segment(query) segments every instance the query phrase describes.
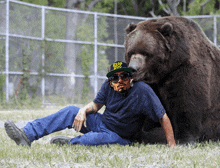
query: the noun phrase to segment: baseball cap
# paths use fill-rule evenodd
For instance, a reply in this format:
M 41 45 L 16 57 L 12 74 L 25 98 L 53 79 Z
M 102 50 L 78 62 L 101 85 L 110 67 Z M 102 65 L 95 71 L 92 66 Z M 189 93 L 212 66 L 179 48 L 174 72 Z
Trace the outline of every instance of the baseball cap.
M 109 78 L 110 76 L 116 72 L 122 71 L 131 72 L 132 72 L 132 69 L 127 67 L 127 64 L 125 62 L 119 61 L 114 62 L 113 64 L 108 67 L 108 72 L 106 76 Z

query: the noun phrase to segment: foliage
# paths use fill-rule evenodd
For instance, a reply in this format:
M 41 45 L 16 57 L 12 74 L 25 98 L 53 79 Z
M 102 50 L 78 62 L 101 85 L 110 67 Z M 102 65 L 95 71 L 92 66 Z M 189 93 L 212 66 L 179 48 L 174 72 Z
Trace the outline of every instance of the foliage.
M 33 57 L 31 51 L 33 51 L 33 47 L 34 45 L 30 40 L 30 44 L 29 47 L 22 47 L 22 62 L 21 60 L 22 66 L 21 64 L 23 74 L 22 74 L 15 92 L 15 95 L 11 97 L 12 101 L 11 103 L 14 101 L 17 105 L 18 106 L 26 104 L 26 103 L 28 100 L 32 100 L 34 103 L 37 95 L 36 94 L 36 93 L 38 86 L 39 85 L 41 81 L 43 76 L 42 69 L 42 62 L 38 67 L 38 75 L 35 76 L 36 81 L 35 82 L 31 84 L 30 82 L 31 76 L 30 74 L 31 70 L 31 65 L 32 61 L 31 58 Z
M 4 88 L 5 84 L 6 76 L 5 74 L 0 74 L 0 102 L 4 102 L 5 100 L 5 95 Z
M 30 8 L 12 3 L 11 7 L 14 8 L 19 6 L 19 10 L 11 10 L 10 17 L 11 20 L 10 25 L 10 32 L 13 33 L 21 34 L 33 35 L 37 37 L 41 37 L 41 10 L 30 7 Z M 31 87 L 32 92 L 36 93 L 39 84 L 43 76 L 47 73 L 65 73 L 65 43 L 52 41 L 48 41 L 45 39 L 41 44 L 41 49 L 45 54 L 45 66 L 42 68 L 42 62 L 39 62 L 40 67 L 36 70 L 39 74 L 36 80 L 36 85 Z M 154 1 L 150 0 L 145 1 L 141 0 L 132 1 L 128 0 L 117 0 L 117 14 L 123 14 L 149 17 L 153 16 L 149 13 L 153 12 L 157 16 L 169 16 L 164 10 L 164 8 L 169 8 L 168 0 L 160 0 L 163 4 L 161 5 L 158 0 Z M 76 55 L 81 65 L 76 65 L 81 67 L 79 74 L 83 74 L 85 77 L 83 83 L 83 89 L 79 89 L 81 101 L 87 101 L 88 96 L 91 92 L 89 87 L 91 83 L 89 77 L 93 73 L 94 61 L 94 45 L 84 45 L 76 44 L 77 53 Z M 45 17 L 45 38 L 56 39 L 66 39 L 67 34 L 66 33 L 67 19 L 68 15 L 67 12 L 63 12 L 52 10 L 46 10 Z M 212 0 L 201 8 L 201 4 L 205 2 L 205 0 L 196 0 L 192 1 L 186 1 L 186 12 L 183 11 L 183 4 L 182 0 L 177 6 L 178 12 L 182 15 L 194 15 L 203 14 L 214 14 L 218 13 L 218 5 L 220 0 Z M 75 39 L 83 41 L 94 42 L 94 28 L 93 17 L 89 16 L 85 21 L 83 17 L 87 17 L 85 14 L 80 14 L 78 19 L 80 23 L 77 26 Z M 83 10 L 89 10 L 99 12 L 114 13 L 115 0 L 103 0 L 96 4 L 90 9 L 87 7 L 95 0 L 89 0 L 85 1 L 79 1 L 80 5 L 79 8 L 72 6 L 71 8 Z M 106 17 L 99 16 L 98 23 L 98 42 L 101 42 L 113 44 L 113 41 L 107 41 L 110 32 L 109 30 L 109 22 Z M 98 46 L 98 70 L 99 74 L 104 74 L 109 63 L 106 52 L 109 47 L 103 46 Z M 45 5 L 57 7 L 64 7 L 66 0 L 24 0 L 22 1 L 41 5 Z M 211 31 L 212 21 L 208 20 L 206 25 L 202 27 L 205 31 Z M 19 69 L 19 63 L 9 66 L 17 70 Z M 15 54 L 13 59 L 18 59 Z M 45 74 L 41 73 L 44 68 Z M 34 10 L 34 14 L 30 13 Z M 75 99 L 79 99 L 78 95 Z
M 21 0 L 21 1 L 35 4 L 40 5 L 42 5 L 47 6 L 48 4 L 48 0 Z
M 102 1 L 96 4 L 92 10 L 92 11 L 106 13 L 113 13 L 114 11 L 114 6 L 115 0 L 102 0 Z M 119 3 L 123 1 L 124 0 L 117 0 L 117 3 Z
M 89 91 L 90 82 L 89 75 L 90 75 L 93 68 L 94 68 L 93 64 L 94 60 L 94 45 L 85 45 L 81 48 L 81 52 L 79 54 L 79 58 L 81 61 L 81 65 L 83 74 L 85 77 L 83 81 L 83 87 L 82 94 L 81 94 L 83 102 L 88 102 L 89 94 L 90 89 Z M 86 23 L 82 23 L 78 28 L 76 34 L 78 39 L 84 41 L 94 41 L 94 27 L 93 25 L 88 23 L 89 22 L 84 22 Z M 108 37 L 108 34 L 106 30 L 108 26 L 108 25 L 105 18 L 103 17 L 102 16 L 99 20 L 98 24 L 98 36 L 99 42 L 102 42 L 104 38 Z M 107 55 L 106 57 L 106 55 L 102 53 L 98 53 L 98 71 L 100 71 L 105 70 L 108 65 Z M 99 46 L 99 49 L 104 50 L 107 48 L 104 46 Z M 90 19 L 89 17 L 88 20 Z
M 65 3 L 65 0 L 22 0 L 20 1 L 31 3 L 38 5 L 49 6 L 60 7 L 64 7 Z
M 65 60 L 64 56 L 65 48 L 65 43 L 53 42 L 44 40 L 43 46 L 45 53 L 45 73 L 61 73 L 65 72 Z M 66 39 L 66 22 L 67 14 L 64 12 L 59 12 L 50 10 L 46 10 L 45 20 L 45 37 L 53 39 Z M 83 83 L 83 88 L 80 95 L 81 98 L 84 103 L 87 101 L 90 90 L 89 88 L 90 84 L 90 80 L 88 76 L 90 75 L 92 70 L 94 66 L 93 64 L 94 60 L 94 45 L 84 45 L 80 49 L 78 56 L 77 56 L 81 63 L 82 73 L 85 77 Z M 94 23 L 88 20 L 93 20 L 93 15 L 90 19 L 90 15 L 85 22 L 78 25 L 76 33 L 77 40 L 85 41 L 94 42 Z M 104 38 L 108 37 L 108 33 L 106 30 L 108 25 L 104 17 L 98 21 L 99 26 L 98 35 L 99 42 L 103 41 Z M 108 64 L 107 56 L 103 53 L 99 53 L 98 66 L 98 70 L 102 70 L 107 68 Z M 31 0 L 26 2 L 38 4 L 43 5 L 47 4 L 51 6 L 57 6 L 58 1 L 54 0 L 49 1 L 45 0 L 40 4 L 40 1 L 36 0 Z M 95 7 L 100 12 L 108 12 L 106 8 L 100 7 L 101 3 L 97 3 Z M 84 6 L 82 4 L 79 9 L 86 9 L 93 0 L 88 0 L 90 1 L 85 1 Z M 109 1 L 102 1 L 102 4 L 109 4 Z M 99 50 L 105 50 L 107 47 L 99 47 Z M 62 6 L 66 1 L 62 1 L 61 5 L 57 7 L 64 7 Z M 76 96 L 77 100 L 80 97 Z M 114 2 L 113 0 L 110 1 Z
M 45 68 L 44 66 L 45 72 L 50 73 L 63 73 L 65 68 L 64 60 L 64 56 L 63 54 L 65 46 L 65 44 L 63 43 L 55 42 L 51 42 L 45 41 L 44 45 L 45 57 Z
M 44 50 L 45 54 L 45 72 L 50 73 L 63 73 L 65 68 L 64 59 L 64 55 L 65 43 L 47 41 L 45 40 L 42 44 L 42 49 Z M 65 39 L 66 21 L 66 17 L 65 13 L 51 10 L 47 10 L 46 12 L 45 19 L 45 36 L 46 38 L 57 39 Z
M 32 85 L 31 90 L 31 98 L 34 99 L 37 97 L 37 89 L 41 82 L 43 77 L 45 76 L 45 70 L 43 73 L 43 69 L 42 62 L 41 60 L 39 66 L 38 71 L 38 75 L 36 77 L 36 82 Z
M 66 12 L 57 11 L 51 10 L 46 10 L 45 13 L 45 36 L 46 38 L 59 39 L 65 39 L 66 33 Z
M 37 61 L 33 60 L 43 53 L 38 49 L 42 46 L 38 41 L 30 40 L 19 38 L 12 38 L 11 36 L 10 41 L 10 70 L 19 71 L 23 72 L 22 76 L 17 80 L 19 81 L 15 91 L 15 96 L 11 97 L 12 100 L 8 104 L 15 102 L 19 106 L 25 103 L 28 99 L 32 98 L 34 99 L 36 95 L 37 88 L 42 78 L 42 67 L 38 64 L 40 59 Z M 11 8 L 10 13 L 10 33 L 14 34 L 34 36 L 37 37 L 41 37 L 41 10 L 39 9 L 26 6 L 12 3 L 10 5 Z M 31 77 L 30 72 L 35 71 L 35 70 L 39 71 L 39 75 L 35 77 L 37 81 L 31 85 L 30 82 Z M 7 106 L 6 102 L 3 106 Z M 35 53 L 38 52 L 38 54 Z
M 159 0 L 151 1 L 153 0 L 138 0 L 134 1 L 128 0 L 117 0 L 117 14 L 148 17 L 152 17 L 151 11 L 152 13 L 153 11 L 156 16 L 168 16 L 171 14 L 167 14 L 164 10 L 163 7 L 169 8 L 167 0 L 161 0 L 162 4 L 159 3 Z M 193 0 L 189 1 L 185 1 L 186 3 L 186 11 L 184 11 L 184 5 L 183 1 L 179 1 L 179 3 L 176 7 L 180 14 L 183 15 L 200 15 L 219 14 L 219 8 L 220 0 L 212 0 L 210 1 L 202 8 L 201 4 L 207 1 L 208 0 Z M 101 12 L 106 13 L 114 13 L 114 7 L 115 0 L 102 0 L 102 1 L 98 3 L 93 7 L 91 11 Z M 65 3 L 65 0 L 21 0 L 23 1 L 36 4 L 43 5 L 47 5 L 57 7 L 64 7 Z M 85 2 L 83 1 L 80 3 L 83 4 L 80 8 L 82 10 L 86 10 L 86 7 L 94 0 L 86 0 Z M 176 2 L 178 1 L 173 1 Z
M 48 6 L 59 7 L 64 7 L 65 5 L 66 0 L 48 0 Z
M 10 10 L 10 23 L 9 25 L 10 29 L 10 33 L 13 34 L 26 35 L 30 36 L 41 37 L 41 11 L 40 9 L 28 6 L 16 4 L 14 3 L 10 3 L 10 7 L 14 10 Z
M 29 83 L 30 75 L 30 54 L 28 54 L 26 50 L 25 52 L 23 47 L 22 54 L 23 52 L 22 59 L 22 72 L 23 72 L 20 82 L 21 82 L 19 96 L 19 100 L 22 101 L 27 100 L 28 96 Z
M 90 75 L 89 72 L 91 66 L 91 62 L 92 64 L 94 60 L 94 46 L 92 45 L 87 45 L 87 47 L 83 47 L 79 55 L 82 61 L 83 75 L 87 76 Z M 93 25 L 89 24 L 86 22 L 79 26 L 76 33 L 79 40 L 92 41 L 94 41 L 94 30 Z M 106 38 L 109 36 L 107 31 L 108 25 L 108 24 L 105 17 L 100 17 L 98 21 L 98 31 L 97 29 L 98 35 L 98 42 L 104 42 L 105 37 Z M 98 54 L 98 71 L 106 70 L 108 63 L 107 57 L 104 53 L 100 52 Z M 107 47 L 105 46 L 99 46 L 99 51 L 102 51 L 107 49 Z M 105 42 L 108 43 L 114 43 L 110 40 L 106 41 Z
M 0 45 L 0 102 L 1 102 L 0 104 L 5 101 L 5 94 L 4 89 L 6 77 L 6 76 L 5 73 L 4 75 L 2 71 L 4 70 L 5 60 L 5 45 L 1 44 Z
M 90 46 L 84 46 L 81 51 L 80 53 L 81 63 L 83 74 L 86 77 L 83 80 L 83 89 L 81 95 L 82 97 L 81 98 L 84 102 L 84 103 L 88 102 L 89 89 L 90 81 L 89 77 L 90 73 L 91 66 L 92 62 L 94 59 L 93 60 L 94 46 L 92 45 L 88 45 Z
M 5 68 L 5 45 L 1 40 L 0 42 L 0 72 L 2 72 Z
M 212 15 L 217 13 L 215 12 L 216 10 L 215 8 L 216 0 L 212 0 L 203 7 L 200 5 L 203 3 L 207 1 L 208 0 L 196 0 L 194 1 L 193 2 L 189 4 L 188 9 L 189 9 L 186 13 L 186 15 L 191 15 L 189 16 L 204 14 L 202 15 L 207 15 L 211 14 Z
M 168 1 L 173 5 L 172 8 L 175 8 L 182 16 L 185 15 L 191 15 L 189 16 L 196 15 L 207 15 L 218 14 L 220 6 L 219 8 L 220 1 L 218 0 L 209 0 L 211 1 L 203 0 L 194 0 L 188 1 L 186 0 L 184 5 L 184 1 L 172 0 L 161 0 L 162 3 L 159 3 L 159 0 L 151 1 L 153 0 L 149 0 L 143 1 L 144 0 L 131 1 L 127 0 L 123 0 L 118 3 L 118 14 L 137 15 L 135 16 L 153 17 L 152 12 L 153 12 L 155 16 L 170 16 L 172 12 L 172 11 L 171 7 L 167 4 L 169 4 Z M 170 10 L 170 14 L 166 12 Z M 138 12 L 134 13 L 136 9 Z M 175 2 L 176 3 L 179 2 L 176 6 Z M 113 12 L 113 9 L 110 10 Z M 166 9 L 167 11 L 164 10 Z

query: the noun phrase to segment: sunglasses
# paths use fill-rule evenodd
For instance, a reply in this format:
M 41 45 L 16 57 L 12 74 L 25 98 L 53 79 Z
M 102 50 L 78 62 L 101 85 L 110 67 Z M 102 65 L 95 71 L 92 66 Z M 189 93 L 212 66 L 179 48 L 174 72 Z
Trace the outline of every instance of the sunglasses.
M 121 77 L 122 80 L 127 81 L 129 79 L 130 75 L 129 73 L 123 73 L 119 75 L 115 74 L 109 77 L 110 81 L 114 82 L 112 83 L 117 83 L 119 81 L 119 77 Z

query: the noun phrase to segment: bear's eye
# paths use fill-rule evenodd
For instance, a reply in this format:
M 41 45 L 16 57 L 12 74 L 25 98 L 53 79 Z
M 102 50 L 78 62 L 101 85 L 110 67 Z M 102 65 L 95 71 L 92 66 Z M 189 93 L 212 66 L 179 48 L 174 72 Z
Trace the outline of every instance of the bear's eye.
M 145 52 L 141 52 L 140 54 L 144 56 L 149 58 L 153 57 L 153 55 L 149 53 Z
M 127 55 L 130 60 L 131 56 L 135 53 L 131 52 L 128 52 L 128 53 Z
M 148 57 L 151 58 L 153 57 L 153 54 L 148 54 Z

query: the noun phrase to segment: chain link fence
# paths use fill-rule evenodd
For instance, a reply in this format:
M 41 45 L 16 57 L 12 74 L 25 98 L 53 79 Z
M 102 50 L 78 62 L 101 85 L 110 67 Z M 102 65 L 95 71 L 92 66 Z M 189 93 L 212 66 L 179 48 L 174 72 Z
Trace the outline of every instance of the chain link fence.
M 12 0 L 0 0 L 0 70 L 2 74 L 0 78 L 0 96 L 9 102 L 13 97 L 28 98 L 36 98 L 41 99 L 43 104 L 71 104 L 86 103 L 92 100 L 95 96 L 106 78 L 107 67 L 115 61 L 118 60 L 124 61 L 124 44 L 125 29 L 130 22 L 137 23 L 150 18 L 146 18 L 117 15 L 66 9 L 40 6 Z M 220 44 L 219 37 L 217 33 L 220 27 L 220 16 L 194 16 L 190 18 L 199 23 L 207 36 L 216 45 Z

